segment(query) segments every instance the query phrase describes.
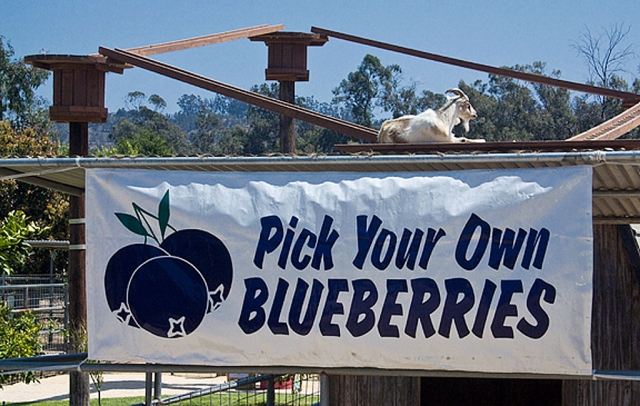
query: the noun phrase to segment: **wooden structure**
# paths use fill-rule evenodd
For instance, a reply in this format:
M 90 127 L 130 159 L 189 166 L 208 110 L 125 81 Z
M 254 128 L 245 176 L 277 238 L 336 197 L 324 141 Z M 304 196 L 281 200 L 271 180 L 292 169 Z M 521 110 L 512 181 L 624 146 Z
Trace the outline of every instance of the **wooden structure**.
M 266 70 L 266 80 L 278 80 L 280 87 L 279 99 L 295 105 L 295 81 L 309 81 L 309 71 L 307 67 L 307 50 L 309 46 L 323 46 L 329 39 L 324 35 L 294 32 L 279 32 L 277 33 L 251 37 L 250 41 L 264 41 L 268 48 L 268 66 Z M 280 148 L 282 153 L 295 153 L 296 126 L 293 118 L 281 114 L 279 125 Z
M 46 55 L 33 55 L 25 58 L 25 62 L 31 64 L 35 67 L 53 71 L 53 104 L 50 108 L 50 117 L 51 121 L 68 122 L 103 123 L 107 121 L 108 111 L 104 104 L 105 78 L 106 72 L 122 73 L 126 65 L 110 62 L 103 56 Z
M 105 72 L 122 73 L 126 65 L 109 61 L 104 56 L 34 55 L 24 60 L 36 67 L 53 71 L 54 80 L 53 93 L 53 104 L 50 108 L 50 120 L 69 123 L 69 156 L 88 156 L 88 123 L 105 123 L 108 116 L 108 110 L 104 105 L 105 83 Z M 69 323 L 71 352 L 81 352 L 84 348 L 87 312 L 86 295 L 85 248 L 85 202 L 83 196 L 70 196 L 69 207 L 69 227 L 70 231 L 69 256 Z M 83 406 L 89 403 L 89 374 L 73 371 L 70 375 L 70 406 Z
M 264 42 L 268 48 L 268 66 L 266 70 L 266 80 L 273 80 L 290 82 L 303 81 L 309 81 L 309 71 L 307 68 L 307 50 L 309 46 L 322 46 L 328 41 L 328 37 L 325 35 L 295 32 L 278 32 L 278 33 L 256 36 L 250 38 L 251 41 L 257 41 Z
M 627 223 L 640 221 L 640 154 L 632 153 L 632 159 L 611 172 L 610 165 L 602 169 L 603 179 L 594 180 L 594 209 L 602 199 L 617 215 L 610 217 L 604 216 L 594 227 L 594 306 L 592 324 L 592 350 L 595 369 L 612 378 L 626 370 L 640 371 L 640 278 L 638 250 Z M 591 86 L 463 61 L 313 27 L 312 33 L 326 37 L 334 37 L 454 65 L 533 82 L 622 99 L 625 107 L 632 107 L 625 116 L 594 131 L 563 145 L 542 143 L 498 145 L 492 142 L 481 146 L 488 151 L 500 151 L 500 160 L 488 159 L 492 154 L 464 155 L 466 148 L 480 149 L 479 144 L 400 146 L 386 145 L 387 152 L 407 152 L 433 154 L 451 150 L 459 154 L 451 159 L 438 154 L 431 164 L 428 158 L 389 159 L 377 161 L 371 157 L 347 159 L 349 167 L 342 162 L 301 160 L 297 162 L 268 159 L 264 161 L 237 161 L 227 158 L 209 163 L 199 159 L 181 168 L 177 161 L 158 161 L 162 169 L 235 170 L 378 170 L 439 170 L 545 166 L 545 157 L 504 151 L 551 149 L 548 166 L 578 164 L 608 165 L 603 153 L 583 155 L 595 161 L 579 162 L 583 154 L 571 155 L 567 150 L 586 148 L 611 148 L 602 144 L 589 144 L 579 140 L 612 140 L 640 124 L 638 117 L 639 95 Z M 570 380 L 554 377 L 513 379 L 511 375 L 476 377 L 425 371 L 413 374 L 423 377 L 369 375 L 370 371 L 334 371 L 330 377 L 330 402 L 332 406 L 364 404 L 395 405 L 421 404 L 480 405 L 510 404 L 581 405 L 640 404 L 640 383 L 633 382 L 633 374 L 625 374 L 625 380 L 598 381 Z M 257 35 L 278 36 L 267 33 L 256 34 L 257 30 L 278 31 L 278 27 L 261 26 L 227 35 L 218 34 L 174 43 L 170 46 L 162 44 L 125 51 L 100 47 L 100 59 L 107 64 L 95 69 L 136 66 L 273 111 L 293 119 L 301 119 L 367 141 L 375 141 L 376 131 L 225 84 L 149 59 L 147 55 Z M 75 88 L 68 83 L 82 83 L 82 69 L 60 82 L 63 90 L 52 111 L 53 120 L 91 122 L 103 120 L 107 111 L 102 104 L 93 104 L 95 88 L 89 86 Z M 274 41 L 273 62 L 270 55 L 267 78 L 286 81 L 305 80 L 306 62 L 306 45 L 303 65 L 299 57 L 291 59 L 276 58 L 286 54 L 285 41 Z M 66 181 L 54 175 L 25 177 L 21 180 L 52 185 L 59 184 L 68 190 L 82 190 L 84 185 L 68 171 Z M 63 65 L 50 64 L 34 55 L 26 61 L 55 71 L 64 72 Z M 117 160 L 109 167 L 140 167 L 142 162 Z M 6 164 L 0 169 L 11 173 L 31 170 Z M 84 211 L 73 213 L 74 222 L 81 225 Z M 377 151 L 369 144 L 349 152 Z M 622 149 L 637 149 L 635 144 L 614 144 Z M 72 146 L 74 154 L 84 155 L 84 149 Z M 41 172 L 44 163 L 39 160 L 35 167 Z M 371 162 L 381 162 L 378 168 L 371 169 Z M 78 247 L 83 244 L 83 237 L 75 240 Z M 89 168 L 91 161 L 81 161 Z M 144 163 L 154 167 L 154 160 Z M 613 132 L 605 127 L 613 125 Z

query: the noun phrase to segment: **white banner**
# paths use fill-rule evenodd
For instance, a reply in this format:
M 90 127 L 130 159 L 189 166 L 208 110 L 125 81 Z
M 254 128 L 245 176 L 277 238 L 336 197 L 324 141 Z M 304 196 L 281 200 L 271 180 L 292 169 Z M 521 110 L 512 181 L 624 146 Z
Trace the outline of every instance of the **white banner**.
M 535 373 L 588 375 L 592 372 L 590 345 L 592 274 L 591 167 L 578 167 L 421 173 L 297 173 L 230 173 L 87 169 L 87 273 L 89 355 L 91 359 L 222 366 L 367 367 L 389 369 Z

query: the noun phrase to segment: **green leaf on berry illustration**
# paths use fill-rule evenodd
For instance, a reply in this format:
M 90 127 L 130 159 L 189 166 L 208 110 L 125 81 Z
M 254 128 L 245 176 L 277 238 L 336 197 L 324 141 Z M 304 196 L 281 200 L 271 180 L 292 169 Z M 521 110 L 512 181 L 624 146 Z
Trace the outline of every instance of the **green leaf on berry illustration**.
M 169 224 L 170 212 L 170 207 L 169 190 L 167 190 L 160 201 L 158 208 L 158 214 L 156 215 L 142 208 L 134 202 L 132 205 L 135 215 L 124 213 L 114 213 L 124 227 L 135 234 L 140 235 L 144 237 L 144 245 L 149 237 L 151 238 L 159 245 L 164 241 L 167 228 L 176 231 L 176 229 Z M 159 239 L 149 219 L 156 220 L 160 234 Z

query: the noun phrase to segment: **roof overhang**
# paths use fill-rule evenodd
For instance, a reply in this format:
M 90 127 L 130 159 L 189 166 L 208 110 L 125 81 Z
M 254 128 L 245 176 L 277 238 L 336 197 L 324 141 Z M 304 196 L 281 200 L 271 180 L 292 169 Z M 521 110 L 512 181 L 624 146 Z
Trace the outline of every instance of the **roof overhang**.
M 12 179 L 79 196 L 84 194 L 85 181 L 84 170 L 90 168 L 111 168 L 227 172 L 231 171 L 246 172 L 308 172 L 336 171 L 359 172 L 397 172 L 401 171 L 420 172 L 517 168 L 533 168 L 587 165 L 593 166 L 593 222 L 622 224 L 640 223 L 640 151 L 585 151 L 579 152 L 540 152 L 473 154 L 380 155 L 320 156 L 232 157 L 175 157 L 165 158 L 155 157 L 133 158 L 32 158 L 0 159 L 0 180 Z

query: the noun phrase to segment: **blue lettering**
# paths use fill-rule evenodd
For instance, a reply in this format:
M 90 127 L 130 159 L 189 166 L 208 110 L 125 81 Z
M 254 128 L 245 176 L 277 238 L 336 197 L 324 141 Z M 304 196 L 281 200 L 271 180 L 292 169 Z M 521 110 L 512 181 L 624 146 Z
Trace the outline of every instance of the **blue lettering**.
M 260 219 L 261 225 L 261 231 L 253 262 L 260 269 L 262 269 L 265 255 L 274 251 L 278 247 L 282 240 L 283 236 L 283 228 L 280 219 L 276 216 L 268 216 Z
M 322 292 L 325 287 L 318 280 L 314 279 L 308 305 L 304 318 L 301 322 L 300 318 L 307 291 L 309 287 L 308 283 L 301 279 L 298 279 L 289 315 L 289 325 L 294 332 L 302 336 L 308 335 L 311 330 L 317 314 Z
M 527 308 L 537 322 L 536 326 L 529 324 L 524 318 L 519 321 L 516 328 L 529 338 L 535 339 L 539 339 L 545 334 L 549 327 L 549 317 L 541 306 L 541 299 L 550 304 L 555 303 L 556 291 L 555 287 L 541 279 L 536 279 L 533 284 L 527 298 Z
M 502 230 L 494 228 L 492 236 L 490 255 L 488 265 L 498 271 L 502 259 L 504 255 L 503 264 L 508 268 L 513 270 L 518 256 L 527 234 L 526 230 L 519 229 L 517 237 L 515 239 L 515 231 L 508 228 L 504 230 L 504 238 L 502 238 Z
M 399 331 L 397 326 L 389 324 L 392 316 L 401 316 L 403 313 L 401 305 L 396 302 L 399 293 L 408 291 L 406 280 L 400 279 L 389 279 L 387 282 L 387 292 L 378 324 L 378 330 L 381 337 L 399 337 Z
M 517 306 L 511 304 L 511 300 L 514 293 L 523 293 L 523 286 L 521 280 L 503 280 L 501 283 L 501 292 L 493 320 L 491 326 L 492 333 L 494 338 L 514 338 L 513 328 L 504 325 L 505 321 L 507 317 L 514 317 L 518 315 Z
M 360 279 L 352 281 L 354 291 L 349 314 L 346 325 L 347 328 L 353 337 L 358 337 L 368 333 L 372 329 L 375 324 L 375 315 L 372 308 L 376 303 L 378 299 L 378 292 L 373 282 L 368 279 Z
M 485 284 L 482 292 L 472 331 L 477 337 L 482 338 L 487 319 L 490 306 L 497 288 L 496 284 L 489 280 L 485 280 Z
M 371 220 L 371 224 L 367 227 L 367 215 L 361 215 L 357 217 L 357 253 L 355 258 L 352 263 L 356 268 L 363 269 L 363 266 L 372 244 L 373 244 L 375 236 L 382 223 L 381 219 L 374 215 Z
M 282 310 L 289 284 L 286 280 L 279 278 L 274 300 L 272 304 L 267 324 L 272 333 L 278 335 L 288 335 L 289 333 L 288 328 L 286 323 L 280 321 L 280 318 Z
M 268 289 L 266 283 L 260 278 L 249 278 L 244 280 L 246 290 L 240 316 L 238 323 L 243 332 L 247 334 L 251 334 L 259 330 L 264 324 L 266 319 L 266 315 L 262 306 L 265 304 L 268 298 Z
M 463 338 L 469 334 L 469 330 L 464 317 L 466 313 L 470 311 L 473 306 L 475 299 L 472 287 L 468 280 L 461 278 L 453 278 L 445 280 L 445 288 L 447 293 L 439 327 L 438 333 L 445 338 L 449 338 L 452 322 L 454 322 L 460 338 Z M 458 300 L 461 294 L 462 298 Z
M 487 247 L 489 241 L 491 229 L 489 224 L 474 213 L 473 212 L 463 229 L 456 247 L 455 258 L 458 264 L 464 269 L 470 271 L 477 267 Z M 477 245 L 471 257 L 468 260 L 466 256 L 470 243 L 475 232 L 479 228 L 480 230 L 480 234 Z
M 346 279 L 328 279 L 328 294 L 319 324 L 320 331 L 323 336 L 333 336 L 340 337 L 340 327 L 336 324 L 332 323 L 333 315 L 344 315 L 344 306 L 338 301 L 338 297 L 341 292 L 349 292 L 348 284 Z
M 333 218 L 325 214 L 318 241 L 312 260 L 312 267 L 318 271 L 320 268 L 320 264 L 324 259 L 324 269 L 329 270 L 333 268 L 333 262 L 331 250 L 339 236 L 339 235 L 336 231 L 331 229 L 333 222 Z
M 439 290 L 435 281 L 430 278 L 420 278 L 411 280 L 412 291 L 413 293 L 409 311 L 405 328 L 404 333 L 415 339 L 418 322 L 420 322 L 425 338 L 429 338 L 435 334 L 435 330 L 431 318 L 431 314 L 439 307 L 441 298 Z M 429 298 L 425 300 L 425 294 L 429 294 Z

